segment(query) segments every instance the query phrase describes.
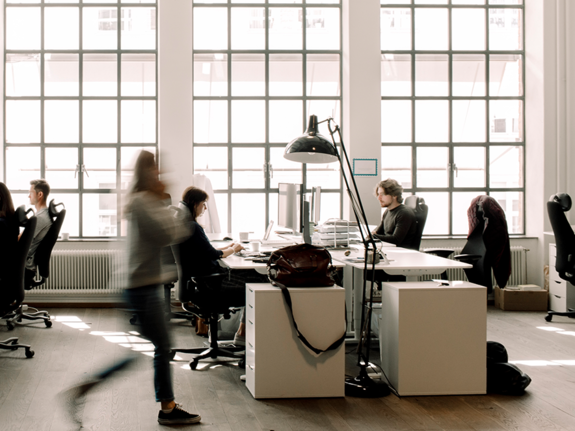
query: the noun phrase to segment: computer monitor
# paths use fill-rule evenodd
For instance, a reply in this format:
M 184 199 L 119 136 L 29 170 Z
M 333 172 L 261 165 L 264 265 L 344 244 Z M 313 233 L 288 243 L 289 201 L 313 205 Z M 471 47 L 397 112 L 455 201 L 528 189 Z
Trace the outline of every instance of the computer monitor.
M 312 187 L 311 192 L 311 220 L 314 224 L 318 225 L 320 221 L 321 211 L 321 187 L 317 186 L 318 187 Z
M 295 233 L 302 233 L 302 213 L 304 193 L 303 192 L 303 184 L 279 183 L 278 186 L 278 226 L 290 229 Z

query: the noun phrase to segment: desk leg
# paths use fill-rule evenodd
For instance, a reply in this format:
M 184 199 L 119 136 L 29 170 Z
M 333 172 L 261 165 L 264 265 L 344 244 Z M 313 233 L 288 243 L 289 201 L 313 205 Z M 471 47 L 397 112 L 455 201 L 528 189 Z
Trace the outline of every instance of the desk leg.
M 360 341 L 361 333 L 361 322 L 363 299 L 363 269 L 354 268 L 353 271 L 354 300 L 353 314 L 354 322 L 354 331 L 356 339 Z
M 353 331 L 353 317 L 354 313 L 353 304 L 354 304 L 353 295 L 354 284 L 353 277 L 353 268 L 350 266 L 345 266 L 343 269 L 343 286 L 345 290 L 346 312 L 347 323 L 346 334 L 347 337 L 354 337 L 355 335 Z

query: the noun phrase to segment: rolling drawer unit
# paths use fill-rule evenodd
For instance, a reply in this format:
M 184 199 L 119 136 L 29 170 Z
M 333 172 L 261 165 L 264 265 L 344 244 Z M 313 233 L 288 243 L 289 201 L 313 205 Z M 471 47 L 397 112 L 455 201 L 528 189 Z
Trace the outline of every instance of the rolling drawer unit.
M 256 284 L 247 283 L 246 288 L 246 386 L 254 398 L 287 398 L 344 397 L 345 363 L 344 344 L 340 345 L 337 349 L 316 355 L 299 340 L 280 289 L 268 283 Z M 289 288 L 292 301 L 295 319 L 301 332 L 314 347 L 325 350 L 345 332 L 345 290 L 338 287 L 323 287 L 321 288 Z
M 549 309 L 553 311 L 566 312 L 571 310 L 575 310 L 575 288 L 567 281 L 561 278 L 560 277 L 555 268 L 556 254 L 556 244 L 549 244 L 549 296 L 550 300 L 549 305 Z

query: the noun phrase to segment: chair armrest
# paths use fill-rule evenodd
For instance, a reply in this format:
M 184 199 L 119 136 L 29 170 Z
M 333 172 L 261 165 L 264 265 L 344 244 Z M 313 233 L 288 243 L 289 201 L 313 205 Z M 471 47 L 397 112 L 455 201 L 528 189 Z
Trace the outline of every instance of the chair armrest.
M 447 258 L 455 251 L 452 249 L 435 249 L 431 248 L 433 249 L 425 249 L 424 252 L 428 254 L 432 254 L 443 258 Z
M 479 260 L 483 257 L 482 255 L 468 254 L 462 254 L 454 256 L 454 259 L 463 262 L 473 264 Z

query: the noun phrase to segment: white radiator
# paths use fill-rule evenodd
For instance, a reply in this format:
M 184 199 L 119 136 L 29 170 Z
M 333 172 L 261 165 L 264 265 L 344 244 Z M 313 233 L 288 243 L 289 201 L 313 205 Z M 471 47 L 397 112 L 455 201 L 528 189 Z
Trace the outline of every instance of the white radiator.
M 527 255 L 528 249 L 521 246 L 511 246 L 511 267 L 512 271 L 508 281 L 507 286 L 515 286 L 527 283 Z M 447 271 L 448 280 L 468 280 L 463 269 L 451 269 Z M 439 278 L 439 274 L 435 275 L 427 275 L 419 277 L 421 281 L 435 279 Z M 455 251 L 450 257 L 451 260 L 454 255 L 460 254 L 462 250 L 462 247 L 450 248 Z M 493 286 L 497 285 L 492 274 L 492 280 Z

